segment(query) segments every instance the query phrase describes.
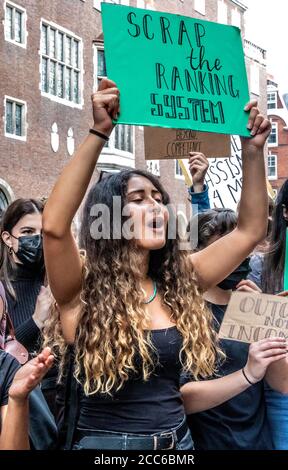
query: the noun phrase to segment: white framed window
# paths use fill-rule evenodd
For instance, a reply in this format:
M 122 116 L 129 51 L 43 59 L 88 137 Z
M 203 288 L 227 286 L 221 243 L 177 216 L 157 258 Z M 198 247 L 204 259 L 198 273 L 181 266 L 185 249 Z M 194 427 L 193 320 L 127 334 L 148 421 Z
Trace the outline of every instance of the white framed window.
M 267 158 L 268 160 L 268 166 L 267 164 L 268 170 L 268 179 L 271 180 L 275 180 L 278 178 L 277 173 L 277 155 L 275 155 L 269 154 Z
M 10 96 L 5 96 L 4 100 L 5 118 L 5 136 L 11 138 L 19 140 L 26 141 L 26 116 L 27 112 L 26 109 L 26 102 Z
M 278 146 L 278 123 L 276 122 L 271 122 L 272 128 L 271 127 L 271 132 L 268 139 L 268 145 L 271 146 Z
M 179 162 L 176 158 L 175 163 L 175 177 L 178 179 L 184 180 L 184 176 Z
M 227 13 L 228 15 L 227 5 L 225 1 L 223 0 L 218 0 L 217 11 L 217 19 L 218 23 L 227 24 L 228 20 Z
M 250 65 L 250 72 L 249 76 L 250 82 L 250 92 L 254 94 L 259 96 L 260 94 L 260 70 L 258 65 L 256 62 L 252 62 Z
M 241 29 L 241 15 L 238 9 L 236 8 L 235 7 L 232 11 L 231 16 L 231 23 L 232 25 L 237 27 Z
M 105 57 L 104 48 L 103 44 L 98 44 L 100 45 L 95 44 L 97 45 L 94 45 L 94 87 L 95 91 L 97 89 L 99 84 L 102 79 L 103 78 L 107 76 Z
M 0 178 L 0 219 L 1 217 L 1 212 L 5 211 L 8 206 L 15 198 L 14 194 L 11 187 L 10 186 L 5 180 Z
M 4 3 L 5 15 L 5 40 L 10 42 L 21 47 L 26 48 L 27 40 L 26 20 L 27 18 L 26 14 L 26 10 L 22 7 L 14 3 L 8 1 Z
M 271 92 L 268 92 L 267 95 L 267 108 L 270 109 L 276 109 L 277 107 L 277 92 L 273 92 L 275 91 Z
M 129 6 L 130 2 L 130 0 L 94 0 L 93 4 L 94 8 L 100 11 L 101 11 L 101 3 L 109 3 L 120 4 L 124 5 Z
M 206 7 L 205 2 L 206 4 L 205 0 L 194 0 L 194 10 L 195 10 L 200 13 L 200 14 L 205 15 L 206 11 Z
M 53 23 L 41 20 L 41 43 L 40 47 L 41 63 L 41 94 L 53 100 L 69 106 L 82 108 L 82 85 L 83 65 L 82 40 L 71 32 Z
M 134 134 L 133 127 L 128 125 L 119 124 L 115 128 L 110 137 L 109 142 L 105 144 L 105 147 L 114 151 L 120 151 L 128 153 L 133 155 L 134 149 Z M 104 48 L 103 44 L 94 44 L 94 84 L 96 89 L 101 79 L 107 75 L 106 70 L 105 55 Z
M 7 197 L 5 193 L 0 186 L 0 216 L 2 211 L 4 212 L 8 206 L 9 204 L 8 198 Z

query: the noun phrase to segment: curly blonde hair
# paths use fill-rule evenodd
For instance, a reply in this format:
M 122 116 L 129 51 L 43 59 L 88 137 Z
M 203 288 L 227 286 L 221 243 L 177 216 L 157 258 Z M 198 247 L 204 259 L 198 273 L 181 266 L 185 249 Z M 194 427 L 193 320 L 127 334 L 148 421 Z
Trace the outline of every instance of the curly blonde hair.
M 119 195 L 125 198 L 129 179 L 134 175 L 147 177 L 161 193 L 165 206 L 169 201 L 168 194 L 164 191 L 158 180 L 148 173 L 137 170 L 132 170 L 110 176 L 94 186 L 88 196 L 85 206 L 79 243 L 86 253 L 83 272 L 83 286 L 81 294 L 82 311 L 76 334 L 74 346 L 75 354 L 75 378 L 82 383 L 86 394 L 102 393 L 111 394 L 120 389 L 133 373 L 137 373 L 141 367 L 143 381 L 148 380 L 157 363 L 157 352 L 154 347 L 149 330 L 149 319 L 144 306 L 145 294 L 140 284 L 143 275 L 141 254 L 134 242 L 123 239 L 93 240 L 88 229 L 91 225 L 91 206 L 100 202 L 112 207 L 111 195 Z M 214 373 L 217 355 L 219 351 L 212 325 L 212 316 L 202 296 L 188 253 L 179 250 L 179 240 L 167 239 L 166 244 L 162 249 L 150 252 L 149 270 L 148 275 L 155 280 L 163 304 L 169 307 L 171 312 L 171 321 L 175 324 L 183 339 L 180 359 L 184 372 L 190 374 L 196 379 L 208 377 Z M 57 349 L 63 364 L 67 347 L 62 337 L 59 313 L 53 313 L 45 327 L 45 344 Z

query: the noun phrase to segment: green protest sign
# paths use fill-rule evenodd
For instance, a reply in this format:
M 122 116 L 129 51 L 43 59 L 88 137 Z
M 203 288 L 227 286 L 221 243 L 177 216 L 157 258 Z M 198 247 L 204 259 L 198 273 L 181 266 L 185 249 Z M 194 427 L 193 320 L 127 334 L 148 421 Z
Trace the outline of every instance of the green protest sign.
M 240 31 L 238 28 L 182 16 L 124 6 L 102 3 L 102 15 L 107 73 L 109 77 L 116 82 L 121 94 L 121 113 L 118 123 L 184 129 L 249 136 L 247 128 L 248 116 L 244 109 L 245 104 L 249 101 L 249 93 Z

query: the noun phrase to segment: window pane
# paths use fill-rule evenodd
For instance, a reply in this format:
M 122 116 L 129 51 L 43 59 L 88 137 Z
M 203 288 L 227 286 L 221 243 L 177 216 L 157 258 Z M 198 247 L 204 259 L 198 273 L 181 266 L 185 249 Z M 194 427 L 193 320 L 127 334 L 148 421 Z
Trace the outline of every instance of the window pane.
M 22 41 L 22 15 L 20 11 L 15 10 L 15 41 L 21 43 Z
M 276 160 L 275 156 L 268 156 L 268 176 L 271 177 L 275 177 L 276 175 Z
M 78 72 L 74 72 L 73 89 L 73 100 L 75 103 L 79 103 L 79 74 Z
M 71 101 L 71 69 L 66 68 L 65 75 L 65 97 L 67 100 Z
M 275 109 L 276 107 L 276 102 L 275 101 L 271 101 L 269 102 L 268 103 L 268 109 Z
M 268 143 L 271 144 L 276 144 L 277 142 L 277 124 L 273 123 L 272 122 L 272 127 L 271 132 L 268 139 Z
M 6 133 L 14 134 L 13 133 L 13 106 L 12 102 L 7 101 L 6 104 Z
M 97 52 L 97 66 L 98 70 L 97 71 L 97 75 L 102 77 L 107 75 L 106 68 L 105 57 L 104 50 L 98 49 Z
M 8 200 L 4 192 L 0 189 L 0 212 L 5 210 L 6 210 L 6 209 L 9 204 Z
M 133 138 L 132 126 L 126 126 L 127 130 L 126 131 L 126 138 L 127 136 L 126 145 L 126 151 L 132 153 L 133 151 L 133 143 L 132 136 Z
M 42 54 L 46 54 L 46 56 L 48 52 L 47 47 L 47 26 L 42 24 L 41 33 L 41 50 Z
M 70 38 L 66 36 L 66 61 L 65 59 L 66 64 L 71 65 L 71 38 Z
M 61 98 L 64 98 L 64 66 L 60 64 L 58 64 L 58 68 L 57 85 L 57 96 Z
M 270 144 L 275 144 L 276 142 L 276 134 L 271 133 L 269 137 L 268 142 Z
M 42 58 L 42 68 L 41 85 L 42 91 L 47 92 L 48 92 L 48 59 Z
M 125 149 L 125 142 L 126 126 L 124 125 L 122 126 L 121 139 L 120 149 L 124 151 Z
M 64 60 L 64 35 L 60 32 L 58 32 L 58 59 L 63 62 Z
M 50 57 L 56 58 L 56 31 L 52 29 L 50 29 Z
M 73 65 L 74 67 L 79 68 L 79 45 L 78 41 L 73 41 Z
M 6 9 L 5 27 L 5 30 L 6 36 L 8 39 L 12 39 L 12 8 L 11 8 L 7 6 Z
M 122 127 L 121 125 L 117 125 L 115 128 L 115 148 L 120 150 L 121 140 L 121 127 Z
M 22 134 L 22 105 L 16 104 L 15 116 L 16 124 L 16 135 L 21 136 Z
M 58 97 L 79 103 L 80 99 L 80 74 L 79 70 L 80 64 L 80 42 L 62 32 L 47 25 L 42 25 L 41 37 L 42 69 L 42 90 Z M 50 57 L 45 60 L 44 54 Z
M 177 159 L 176 161 L 176 174 L 177 176 L 181 176 L 183 175 L 181 167 Z
M 49 93 L 56 95 L 56 63 L 52 61 L 50 61 L 49 68 Z

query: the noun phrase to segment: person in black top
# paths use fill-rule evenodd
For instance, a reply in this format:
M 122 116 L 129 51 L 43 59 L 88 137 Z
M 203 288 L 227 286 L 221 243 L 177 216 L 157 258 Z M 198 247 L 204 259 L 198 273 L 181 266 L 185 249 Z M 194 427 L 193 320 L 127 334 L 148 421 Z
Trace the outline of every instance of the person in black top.
M 5 291 L 9 314 L 14 327 L 17 340 L 32 354 L 37 353 L 41 347 L 42 337 L 42 330 L 52 305 L 53 299 L 49 288 L 44 287 L 45 272 L 42 241 L 42 218 L 43 206 L 42 202 L 34 199 L 17 199 L 9 205 L 2 217 L 0 231 L 1 235 L 0 242 L 0 280 L 3 284 Z M 56 380 L 55 371 L 53 368 L 44 380 L 42 386 L 50 407 L 54 412 L 55 404 L 55 386 Z
M 145 449 L 192 448 L 192 441 L 186 425 L 184 406 L 189 413 L 205 409 L 227 400 L 250 387 L 241 370 L 220 379 L 185 383 L 180 392 L 180 378 L 182 369 L 191 373 L 194 378 L 210 377 L 214 370 L 217 350 L 210 322 L 211 316 L 203 300 L 201 291 L 217 284 L 239 265 L 263 237 L 266 230 L 267 199 L 263 147 L 270 131 L 270 123 L 260 115 L 255 102 L 248 104 L 245 111 L 250 111 L 249 124 L 251 139 L 243 139 L 243 193 L 238 226 L 232 233 L 218 241 L 215 245 L 195 254 L 180 250 L 179 239 L 173 230 L 175 219 L 169 203 L 169 196 L 157 179 L 150 174 L 139 170 L 124 171 L 111 175 L 92 187 L 84 204 L 80 236 L 80 246 L 84 251 L 82 258 L 71 232 L 71 222 L 84 197 L 100 153 L 112 130 L 119 111 L 119 92 L 115 84 L 107 79 L 102 79 L 98 91 L 92 95 L 94 126 L 59 178 L 45 206 L 43 217 L 43 232 L 46 267 L 52 292 L 58 307 L 55 323 L 58 347 L 63 351 L 63 342 L 74 344 L 75 356 L 74 374 L 81 385 L 79 414 L 73 443 L 77 448 L 116 449 Z M 252 347 L 245 370 L 252 383 L 261 380 L 269 364 L 284 356 L 286 352 L 282 339 Z M 62 338 L 59 334 L 60 317 Z M 264 350 L 268 359 L 262 359 Z
M 31 435 L 35 434 L 35 429 L 33 434 L 33 428 L 35 428 L 35 421 L 30 415 L 30 427 L 29 424 L 29 396 L 41 381 L 46 373 L 51 368 L 53 361 L 53 357 L 49 348 L 45 348 L 37 357 L 29 361 L 22 368 L 14 358 L 0 349 L 0 450 L 25 450 L 30 449 L 30 443 Z M 43 413 L 43 426 L 48 425 Z M 41 429 L 37 428 L 38 433 L 41 433 Z M 29 437 L 29 426 L 30 428 L 30 440 Z M 39 412 L 42 413 L 42 408 Z
M 188 421 L 193 437 L 196 450 L 270 450 L 273 448 L 271 435 L 268 423 L 264 392 L 264 380 L 261 380 L 252 387 L 217 407 L 200 413 L 189 415 Z M 262 291 L 251 281 L 246 280 L 249 270 L 249 257 L 232 273 L 221 283 L 207 291 L 204 296 L 208 302 L 214 317 L 214 327 L 218 332 L 233 290 L 256 292 Z M 227 209 L 215 209 L 200 213 L 192 219 L 192 226 L 198 227 L 198 250 L 204 249 L 210 244 L 235 229 L 237 222 L 237 217 L 234 211 Z M 221 346 L 226 355 L 225 361 L 220 363 L 218 369 L 219 376 L 226 376 L 244 367 L 246 363 L 249 351 L 249 344 L 230 340 L 221 340 Z

